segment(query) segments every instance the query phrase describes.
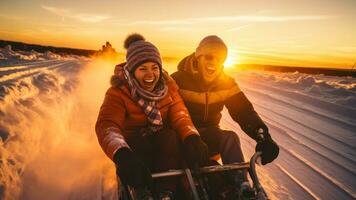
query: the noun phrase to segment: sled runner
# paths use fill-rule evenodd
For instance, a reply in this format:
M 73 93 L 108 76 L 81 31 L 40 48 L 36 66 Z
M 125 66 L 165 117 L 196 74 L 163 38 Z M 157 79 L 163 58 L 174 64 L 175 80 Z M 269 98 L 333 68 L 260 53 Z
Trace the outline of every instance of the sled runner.
M 248 200 L 267 200 L 269 199 L 264 189 L 260 183 L 257 175 L 255 167 L 257 159 L 261 156 L 261 152 L 256 152 L 251 158 L 249 162 L 220 165 L 203 167 L 196 170 L 187 169 L 177 170 L 171 170 L 164 172 L 151 174 L 154 181 L 159 181 L 160 178 L 183 176 L 187 179 L 194 200 L 207 200 L 213 198 L 209 198 L 209 185 L 205 180 L 207 175 L 216 173 L 216 174 L 238 170 L 243 170 L 248 169 L 250 177 L 253 183 L 253 196 L 239 198 Z M 130 192 L 130 188 L 126 185 L 122 185 L 119 189 L 119 200 L 133 200 Z

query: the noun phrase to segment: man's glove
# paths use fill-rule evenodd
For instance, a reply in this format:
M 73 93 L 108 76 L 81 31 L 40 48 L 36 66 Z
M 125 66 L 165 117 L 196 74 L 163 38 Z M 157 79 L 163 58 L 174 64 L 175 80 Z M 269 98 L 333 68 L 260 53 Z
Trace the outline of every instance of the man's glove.
M 151 174 L 149 170 L 139 158 L 128 148 L 121 148 L 115 153 L 114 157 L 114 161 L 117 166 L 117 174 L 120 178 L 121 182 L 130 186 L 130 187 L 137 188 L 145 188 L 150 187 L 152 182 L 152 178 Z
M 263 159 L 261 161 L 262 165 L 266 165 L 266 164 L 271 162 L 275 159 L 276 159 L 279 153 L 279 149 L 278 145 L 274 142 L 270 135 L 266 126 L 264 126 L 257 130 L 258 134 L 257 138 L 257 142 L 256 149 L 255 147 L 256 152 L 262 152 L 261 158 Z
M 200 136 L 195 134 L 189 136 L 184 140 L 183 145 L 184 150 L 188 165 L 192 168 L 196 167 L 197 165 L 200 166 L 206 165 L 209 159 L 208 153 L 208 149 L 207 145 L 203 142 Z

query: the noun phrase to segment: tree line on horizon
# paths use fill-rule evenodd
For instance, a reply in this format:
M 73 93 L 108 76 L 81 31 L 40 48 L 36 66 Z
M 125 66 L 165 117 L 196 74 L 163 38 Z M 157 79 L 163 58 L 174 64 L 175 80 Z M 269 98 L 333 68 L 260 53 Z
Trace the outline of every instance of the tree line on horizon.
M 40 53 L 45 53 L 46 51 L 50 51 L 57 54 L 62 55 L 70 54 L 73 55 L 84 56 L 88 57 L 96 54 L 100 52 L 102 50 L 95 50 L 81 49 L 62 47 L 47 46 L 34 44 L 29 44 L 21 42 L 9 41 L 4 40 L 0 40 L 0 48 L 4 48 L 5 46 L 10 45 L 12 49 L 12 50 L 19 51 L 31 51 L 33 50 Z

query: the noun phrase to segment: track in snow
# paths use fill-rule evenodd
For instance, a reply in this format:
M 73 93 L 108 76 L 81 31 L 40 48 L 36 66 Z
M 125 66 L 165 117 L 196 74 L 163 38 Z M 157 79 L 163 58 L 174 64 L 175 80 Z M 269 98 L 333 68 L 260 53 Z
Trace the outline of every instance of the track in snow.
M 249 82 L 248 79 L 239 79 L 239 85 L 253 104 L 256 110 L 267 123 L 274 139 L 280 146 L 280 154 L 278 158 L 275 162 L 264 167 L 258 168 L 258 172 L 262 173 L 261 179 L 263 179 L 263 173 L 267 173 L 279 187 L 286 190 L 282 192 L 289 194 L 287 197 L 271 186 L 265 185 L 268 192 L 277 198 L 284 199 L 356 199 L 356 150 L 356 113 L 352 108 L 347 110 L 331 103 L 309 97 L 283 89 L 270 86 L 266 83 Z M 228 112 L 224 112 L 222 126 L 237 131 L 242 141 L 243 148 L 246 155 L 251 155 L 255 144 L 247 135 L 243 134 L 238 125 L 228 116 Z

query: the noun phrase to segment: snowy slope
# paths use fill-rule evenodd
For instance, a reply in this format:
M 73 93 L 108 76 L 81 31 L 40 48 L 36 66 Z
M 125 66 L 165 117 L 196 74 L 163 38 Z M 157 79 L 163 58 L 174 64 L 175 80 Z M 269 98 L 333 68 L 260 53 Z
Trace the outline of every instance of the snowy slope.
M 329 77 L 321 75 L 314 76 L 296 73 L 242 72 L 235 74 L 235 78 L 246 95 L 251 100 L 257 111 L 268 124 L 271 134 L 281 148 L 280 156 L 275 162 L 265 167 L 259 168 L 263 181 L 267 183 L 273 179 L 272 184 L 265 184 L 266 189 L 274 198 L 281 199 L 356 199 L 356 155 L 355 151 L 356 137 L 356 105 L 355 101 L 356 95 L 356 79 L 348 77 Z M 243 145 L 246 155 L 252 155 L 254 142 L 241 133 L 237 124 L 233 122 L 226 111 L 223 121 L 223 126 L 230 129 L 239 130 L 239 134 L 243 141 Z
M 40 54 L 32 52 L 14 52 L 4 48 L 1 52 L 0 71 L 0 199 L 115 199 L 116 191 L 114 168 L 111 162 L 102 152 L 96 140 L 94 129 L 97 113 L 109 84 L 110 76 L 113 70 L 114 63 L 100 60 L 89 60 L 76 57 L 64 57 L 47 53 L 53 56 L 45 58 Z M 356 79 L 347 77 L 332 77 L 320 75 L 313 76 L 296 73 L 275 73 L 246 71 L 233 74 L 242 89 L 254 105 L 257 111 L 267 123 L 273 137 L 281 147 L 280 157 L 273 163 L 257 168 L 262 183 L 272 199 L 356 199 L 356 157 L 355 153 L 356 133 Z M 235 130 L 241 138 L 246 160 L 253 154 L 255 143 L 242 132 L 237 124 L 224 112 L 221 126 L 227 129 Z M 29 56 L 27 60 L 20 56 L 15 57 L 20 53 Z

